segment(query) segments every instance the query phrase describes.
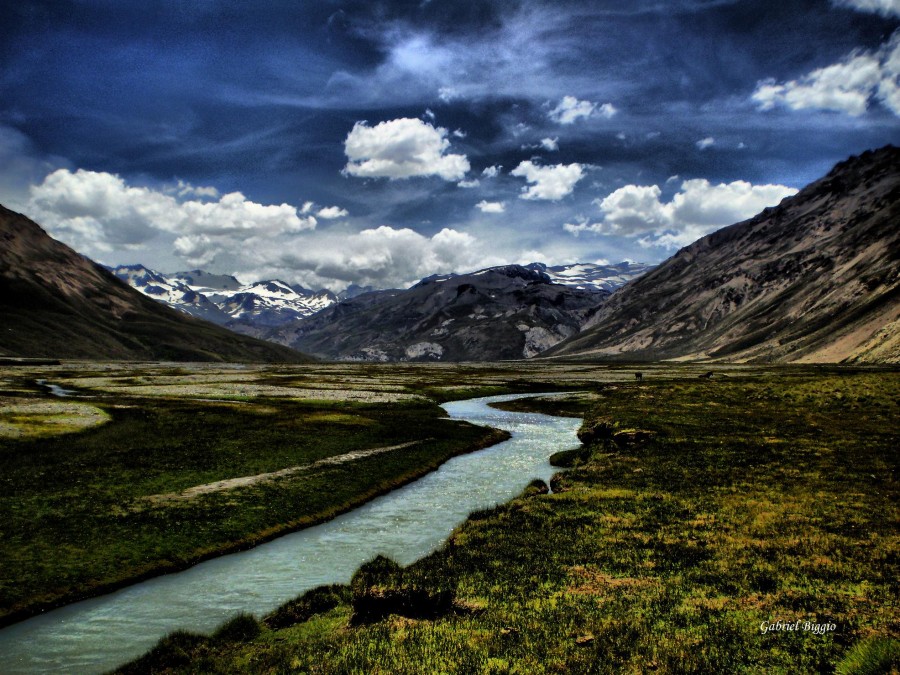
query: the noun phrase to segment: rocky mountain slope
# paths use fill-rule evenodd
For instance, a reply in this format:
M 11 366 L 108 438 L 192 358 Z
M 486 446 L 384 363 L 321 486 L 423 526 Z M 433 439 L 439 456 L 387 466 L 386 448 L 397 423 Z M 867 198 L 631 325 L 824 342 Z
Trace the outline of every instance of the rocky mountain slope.
M 186 313 L 222 325 L 231 318 L 204 294 L 196 291 L 178 278 L 173 278 L 141 265 L 136 265 L 123 265 L 111 269 L 112 273 L 118 278 L 145 295 Z
M 825 362 L 900 362 L 900 149 L 890 146 L 839 162 L 828 175 L 753 218 L 718 231 L 685 248 L 646 275 L 622 287 L 590 318 L 584 331 L 547 352 L 551 356 L 632 359 L 706 358 L 742 361 Z
M 387 361 L 441 360 L 446 361 L 518 359 L 531 357 L 578 331 L 591 312 L 608 296 L 608 292 L 591 287 L 579 288 L 552 283 L 548 273 L 515 265 L 483 270 L 469 274 L 430 277 L 405 290 L 380 291 L 363 294 L 336 304 L 310 317 L 273 331 L 268 338 L 324 358 Z
M 311 315 L 337 301 L 337 297 L 328 290 L 312 291 L 299 286 L 293 286 L 279 280 L 266 280 L 243 285 L 232 276 L 211 274 L 201 270 L 164 274 L 138 264 L 119 266 L 111 270 L 117 277 L 145 295 L 187 313 L 247 334 L 256 334 L 266 329 Z
M 176 311 L 137 292 L 120 281 L 109 271 L 47 235 L 38 225 L 26 217 L 0 206 L 0 356 L 102 359 L 151 359 L 209 361 L 268 361 L 301 362 L 309 358 L 291 349 L 243 336 Z

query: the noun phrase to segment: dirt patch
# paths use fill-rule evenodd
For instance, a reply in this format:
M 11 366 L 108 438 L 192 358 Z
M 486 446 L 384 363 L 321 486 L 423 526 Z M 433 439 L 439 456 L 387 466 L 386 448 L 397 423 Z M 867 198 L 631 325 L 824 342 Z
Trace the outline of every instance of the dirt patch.
M 99 387 L 103 391 L 125 395 L 149 397 L 160 396 L 198 398 L 215 398 L 220 399 L 229 397 L 250 398 L 266 397 L 329 401 L 342 401 L 372 403 L 396 402 L 424 398 L 418 395 L 366 390 L 296 388 L 266 385 L 224 382 L 216 384 L 140 385 L 109 386 Z
M 204 495 L 241 488 L 247 487 L 286 478 L 296 474 L 327 466 L 338 465 L 368 457 L 411 447 L 431 439 L 425 439 L 425 441 L 412 441 L 396 445 L 349 452 L 339 455 L 322 459 L 308 464 L 285 468 L 277 471 L 228 479 L 191 487 L 179 493 L 167 493 L 147 496 L 143 499 L 155 505 L 161 505 L 172 502 L 188 501 Z
M 577 583 L 568 588 L 567 592 L 578 595 L 602 595 L 614 589 L 623 589 L 644 588 L 655 585 L 658 581 L 647 578 L 625 577 L 616 577 L 605 573 L 595 568 L 590 568 L 580 565 L 575 565 L 569 569 L 570 575 L 574 577 Z

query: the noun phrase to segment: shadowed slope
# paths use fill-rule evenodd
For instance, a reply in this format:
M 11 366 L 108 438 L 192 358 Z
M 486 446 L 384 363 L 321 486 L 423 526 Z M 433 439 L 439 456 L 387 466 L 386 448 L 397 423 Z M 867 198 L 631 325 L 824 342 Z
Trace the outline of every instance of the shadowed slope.
M 291 349 L 238 335 L 203 321 L 194 319 L 143 296 L 120 281 L 108 271 L 47 235 L 39 226 L 26 217 L 0 206 L 0 356 L 110 359 L 157 359 L 191 361 L 248 361 L 303 362 L 311 359 Z

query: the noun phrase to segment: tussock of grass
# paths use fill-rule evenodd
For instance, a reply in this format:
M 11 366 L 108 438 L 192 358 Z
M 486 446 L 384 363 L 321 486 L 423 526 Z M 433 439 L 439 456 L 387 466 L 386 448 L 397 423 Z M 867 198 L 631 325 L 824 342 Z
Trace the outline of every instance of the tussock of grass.
M 240 613 L 217 628 L 212 635 L 212 640 L 219 643 L 247 642 L 259 636 L 262 631 L 262 626 L 256 618 L 249 614 L 245 613 Z
M 879 675 L 898 672 L 900 668 L 900 640 L 886 638 L 871 638 L 854 645 L 837 666 L 835 675 Z
M 200 651 L 208 648 L 209 638 L 203 635 L 185 631 L 176 631 L 161 639 L 158 644 L 146 654 L 120 668 L 119 672 L 125 675 L 140 675 L 146 673 L 171 671 L 189 666 L 192 661 L 196 661 Z

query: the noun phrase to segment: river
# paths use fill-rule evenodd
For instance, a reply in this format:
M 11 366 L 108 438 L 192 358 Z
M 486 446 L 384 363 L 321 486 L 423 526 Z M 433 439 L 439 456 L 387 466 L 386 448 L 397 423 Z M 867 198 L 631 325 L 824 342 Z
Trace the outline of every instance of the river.
M 522 395 L 506 395 L 452 402 L 443 406 L 452 420 L 461 420 L 508 430 L 512 438 L 489 448 L 453 458 L 428 475 L 321 525 L 292 533 L 252 549 L 206 561 L 184 571 L 157 577 L 107 595 L 65 606 L 0 630 L 0 670 L 6 675 L 25 673 L 103 673 L 147 651 L 164 635 L 177 629 L 207 632 L 241 611 L 261 616 L 307 590 L 323 584 L 346 583 L 361 565 L 381 553 L 406 566 L 438 548 L 471 512 L 505 502 L 519 494 L 533 478 L 549 480 L 555 471 L 546 460 L 552 453 L 580 446 L 576 433 L 581 420 L 528 413 L 511 413 L 489 407 L 490 403 L 517 399 Z

